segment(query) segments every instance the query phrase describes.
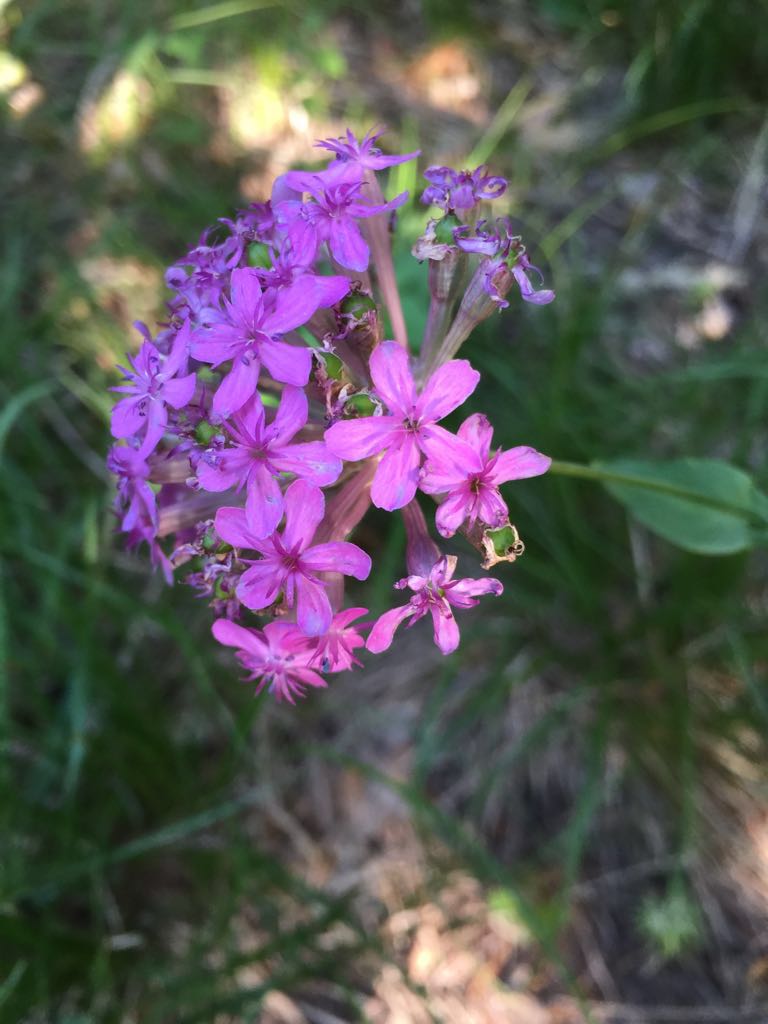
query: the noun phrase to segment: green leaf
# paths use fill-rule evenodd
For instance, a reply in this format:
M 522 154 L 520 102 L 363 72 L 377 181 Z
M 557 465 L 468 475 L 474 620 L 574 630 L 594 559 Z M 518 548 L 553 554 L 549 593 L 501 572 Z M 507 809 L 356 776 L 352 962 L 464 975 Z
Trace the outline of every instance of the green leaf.
M 712 459 L 688 458 L 659 462 L 624 459 L 592 464 L 609 493 L 624 505 L 636 519 L 654 532 L 685 550 L 708 555 L 729 554 L 748 549 L 763 541 L 768 520 L 768 497 L 758 490 L 748 474 L 725 462 Z

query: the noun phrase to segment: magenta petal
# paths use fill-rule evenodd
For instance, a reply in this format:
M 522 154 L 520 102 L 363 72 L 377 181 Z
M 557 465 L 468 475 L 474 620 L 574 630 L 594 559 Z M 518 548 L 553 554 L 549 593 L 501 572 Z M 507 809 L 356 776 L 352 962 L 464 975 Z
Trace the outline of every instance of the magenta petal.
M 224 507 L 217 511 L 214 522 L 215 531 L 223 541 L 237 548 L 259 551 L 263 553 L 273 553 L 274 549 L 269 542 L 255 536 L 248 525 L 245 509 L 236 507 Z
M 167 381 L 162 388 L 162 399 L 174 409 L 179 409 L 187 405 L 192 399 L 194 395 L 196 386 L 196 375 L 193 373 L 181 378 Z
M 215 393 L 212 404 L 212 412 L 217 419 L 226 419 L 241 408 L 256 392 L 258 381 L 259 365 L 258 360 L 252 358 L 247 361 L 239 356 L 234 359 L 231 370 L 224 378 Z
M 390 511 L 404 507 L 414 497 L 418 485 L 421 454 L 413 436 L 405 435 L 399 443 L 388 450 L 376 469 L 371 489 L 371 500 L 377 507 Z
M 266 435 L 275 447 L 281 447 L 287 444 L 306 423 L 308 416 L 308 401 L 305 393 L 301 388 L 288 386 L 283 389 L 282 397 L 275 418 L 266 431 Z
M 405 619 L 414 614 L 415 610 L 410 603 L 403 606 L 392 609 L 382 614 L 373 626 L 366 642 L 366 649 L 373 653 L 380 653 L 389 648 L 393 641 L 395 632 L 398 627 Z
M 186 365 L 192 338 L 191 328 L 189 320 L 185 320 L 175 337 L 170 351 L 162 367 L 162 374 L 165 379 L 175 377 Z
M 346 296 L 350 288 L 350 280 L 346 277 L 339 275 L 328 276 L 322 275 L 307 274 L 298 279 L 295 284 L 301 286 L 311 298 L 315 309 L 333 306 Z
M 262 343 L 260 352 L 263 363 L 273 378 L 278 381 L 300 387 L 304 387 L 309 379 L 312 363 L 311 349 L 298 346 L 294 346 L 284 342 L 271 341 Z
M 298 479 L 289 486 L 284 496 L 286 524 L 283 533 L 283 544 L 285 548 L 292 551 L 297 549 L 302 551 L 310 545 L 317 528 L 323 517 L 325 509 L 325 498 L 318 487 L 302 479 Z
M 146 415 L 140 412 L 140 403 L 147 400 L 142 396 L 131 396 L 120 400 L 112 409 L 111 432 L 115 438 L 125 438 L 133 436 L 143 429 L 146 423 Z
M 506 451 L 500 452 L 492 461 L 490 467 L 491 472 L 490 476 L 494 483 L 502 483 L 515 479 L 527 478 L 541 475 L 547 471 L 551 464 L 551 459 L 530 447 L 519 446 Z
M 524 300 L 533 304 L 542 305 L 551 303 L 555 298 L 555 293 L 551 290 L 536 290 L 531 283 L 523 267 L 518 265 L 512 268 L 512 273 L 516 280 L 520 289 L 521 295 Z
M 416 403 L 416 391 L 410 367 L 408 354 L 402 346 L 393 341 L 384 341 L 374 351 L 370 360 L 370 369 L 375 391 L 391 411 L 410 417 Z
M 500 527 L 508 517 L 508 508 L 497 488 L 491 486 L 483 485 L 479 493 L 476 508 L 476 516 L 486 525 L 492 527 Z
M 343 267 L 350 270 L 361 272 L 367 269 L 370 255 L 369 248 L 353 218 L 348 215 L 332 219 L 330 227 L 329 247 L 332 257 Z
M 304 634 L 308 636 L 321 636 L 329 631 L 333 615 L 332 608 L 323 584 L 298 574 L 296 578 L 296 607 L 297 623 Z
M 243 439 L 237 435 L 245 435 L 245 447 L 261 446 L 264 434 L 264 409 L 260 395 L 257 390 L 252 396 L 238 411 L 233 421 L 231 431 L 241 444 Z M 245 460 L 250 462 L 250 456 Z
M 238 318 L 242 321 L 252 322 L 261 319 L 263 306 L 261 285 L 258 274 L 254 268 L 241 268 L 231 271 L 231 304 L 237 311 Z
M 195 359 L 217 366 L 242 350 L 243 339 L 239 328 L 227 323 L 216 323 L 208 327 L 199 329 L 195 334 L 192 349 L 192 353 Z
M 269 657 L 269 648 L 259 637 L 256 631 L 241 626 L 228 619 L 218 619 L 212 623 L 211 631 L 220 644 L 240 649 L 256 655 L 263 660 Z
M 301 558 L 301 566 L 311 571 L 332 571 L 351 576 L 361 581 L 367 579 L 371 569 L 371 558 L 355 544 L 348 542 L 330 542 L 316 545 L 306 550 Z
M 437 509 L 435 517 L 435 523 L 439 533 L 446 538 L 453 536 L 467 518 L 472 507 L 473 499 L 471 494 L 464 490 L 450 495 Z
M 241 479 L 242 473 L 235 471 L 226 471 L 222 465 L 213 465 L 206 461 L 206 457 L 204 454 L 197 465 L 196 473 L 200 486 L 207 492 L 220 492 L 237 487 Z
M 303 277 L 288 286 L 280 289 L 277 293 L 274 310 L 267 314 L 261 327 L 268 335 L 281 334 L 305 324 L 316 311 L 320 304 L 321 292 Z
M 283 497 L 278 483 L 265 466 L 256 464 L 249 473 L 247 496 L 245 509 L 247 525 L 251 534 L 256 538 L 265 538 L 275 533 L 283 514 Z
M 432 604 L 430 608 L 433 624 L 434 641 L 443 655 L 447 655 L 455 651 L 459 644 L 460 638 L 458 626 L 454 617 L 447 604 Z
M 493 434 L 493 429 L 487 417 L 479 412 L 469 416 L 461 425 L 456 434 L 476 451 L 483 463 L 488 460 Z
M 477 604 L 476 598 L 486 595 L 500 596 L 503 592 L 503 584 L 498 580 L 490 577 L 483 579 L 474 579 L 468 578 L 457 581 L 451 589 L 446 592 L 447 599 L 452 604 L 458 607 L 472 607 Z
M 242 575 L 236 589 L 236 594 L 241 603 L 251 610 L 257 611 L 265 608 L 272 604 L 277 598 L 286 576 L 285 570 L 271 559 L 256 562 L 247 569 Z
M 436 422 L 443 418 L 463 403 L 475 389 L 480 379 L 480 374 L 465 360 L 453 360 L 439 367 L 428 380 L 417 402 L 418 419 L 427 422 Z
M 325 433 L 325 442 L 332 453 L 345 460 L 356 461 L 367 458 L 387 447 L 393 438 L 397 436 L 399 421 L 393 416 L 372 416 L 357 419 L 337 421 Z
M 319 486 L 326 486 L 335 482 L 339 477 L 343 468 L 343 463 L 338 457 L 332 454 L 324 443 L 319 442 L 309 442 L 288 446 L 272 454 L 271 462 L 279 471 L 291 473 Z

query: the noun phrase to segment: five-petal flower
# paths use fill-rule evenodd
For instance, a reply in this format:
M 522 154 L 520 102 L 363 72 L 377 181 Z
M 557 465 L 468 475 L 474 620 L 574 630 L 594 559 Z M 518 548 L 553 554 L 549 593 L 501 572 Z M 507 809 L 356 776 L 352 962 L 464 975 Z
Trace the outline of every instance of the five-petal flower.
M 307 652 L 304 638 L 293 623 L 275 622 L 267 624 L 262 631 L 246 628 L 225 618 L 216 620 L 212 626 L 212 633 L 220 643 L 237 649 L 237 656 L 249 673 L 248 679 L 260 679 L 256 689 L 257 694 L 265 687 L 275 696 L 276 700 L 295 704 L 295 697 L 304 697 L 306 687 L 326 687 L 326 681 L 309 666 L 310 656 Z
M 444 655 L 451 654 L 457 647 L 461 636 L 451 608 L 470 608 L 478 603 L 477 597 L 487 594 L 499 595 L 504 591 L 501 582 L 493 578 L 452 580 L 457 561 L 456 556 L 442 555 L 426 575 L 411 575 L 398 581 L 394 587 L 398 589 L 410 588 L 414 593 L 407 605 L 388 610 L 374 623 L 365 646 L 372 653 L 380 653 L 390 646 L 399 625 L 408 618 L 414 623 L 429 613 L 432 618 L 435 643 Z
M 427 494 L 445 494 L 445 499 L 437 509 L 435 521 L 439 532 L 445 537 L 450 537 L 467 521 L 471 527 L 476 521 L 493 528 L 500 526 L 508 516 L 508 509 L 498 490 L 499 485 L 508 481 L 541 475 L 547 471 L 552 460 L 531 447 L 521 446 L 491 454 L 493 429 L 486 416 L 476 413 L 467 418 L 458 430 L 457 435 L 464 445 L 460 458 L 444 458 L 439 450 L 429 457 L 419 487 Z
M 452 360 L 439 367 L 429 378 L 422 390 L 418 394 L 406 351 L 394 341 L 387 341 L 377 346 L 370 360 L 370 369 L 375 393 L 390 412 L 385 415 L 338 421 L 325 432 L 325 439 L 330 451 L 346 460 L 357 461 L 384 452 L 375 474 L 370 496 L 376 506 L 390 511 L 401 508 L 413 498 L 418 486 L 422 455 L 452 457 L 451 452 L 461 454 L 463 446 L 457 446 L 455 436 L 436 424 L 464 402 L 477 386 L 479 375 L 466 360 Z
M 325 503 L 321 489 L 299 478 L 287 488 L 285 495 L 285 525 L 282 533 L 277 531 L 267 538 L 256 537 L 248 526 L 245 510 L 241 508 L 220 508 L 216 514 L 215 529 L 221 539 L 239 549 L 251 549 L 262 554 L 243 574 L 237 588 L 237 597 L 250 610 L 262 610 L 275 603 L 282 591 L 285 607 L 295 608 L 299 629 L 308 636 L 320 636 L 327 632 L 332 622 L 333 612 L 323 581 L 318 574 L 325 572 L 336 572 L 363 580 L 368 577 L 371 567 L 371 558 L 355 544 L 343 541 L 312 545 L 312 539 L 324 515 Z
M 319 486 L 333 484 L 342 471 L 342 461 L 330 452 L 322 440 L 291 444 L 292 438 L 306 425 L 308 413 L 308 400 L 303 390 L 286 385 L 276 416 L 271 423 L 266 424 L 264 407 L 257 395 L 252 398 L 229 420 L 226 428 L 234 444 L 229 447 L 208 449 L 197 464 L 197 477 L 203 489 L 214 492 L 246 487 L 246 517 L 249 529 L 256 537 L 263 538 L 275 532 L 283 514 L 284 502 L 278 479 L 280 473 L 290 473 Z

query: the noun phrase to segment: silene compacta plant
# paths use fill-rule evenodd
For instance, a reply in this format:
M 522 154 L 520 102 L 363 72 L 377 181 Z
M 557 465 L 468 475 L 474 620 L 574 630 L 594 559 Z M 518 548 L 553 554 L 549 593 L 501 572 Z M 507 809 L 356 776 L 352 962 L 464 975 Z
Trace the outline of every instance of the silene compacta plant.
M 390 251 L 394 212 L 409 195 L 385 201 L 376 173 L 420 154 L 386 155 L 377 147 L 380 131 L 358 139 L 348 130 L 346 137 L 317 143 L 332 156 L 325 171 L 290 171 L 275 180 L 270 200 L 218 221 L 165 275 L 171 294 L 166 321 L 154 335 L 143 323 L 135 324 L 143 339 L 137 354 L 129 358 L 112 416 L 110 468 L 117 478 L 116 510 L 129 547 L 144 543 L 170 583 L 177 569 L 214 610 L 213 636 L 233 649 L 257 686 L 291 703 L 309 687 L 324 687 L 327 676 L 359 665 L 358 651 L 386 651 L 400 625 L 431 616 L 435 642 L 445 655 L 455 650 L 460 640 L 457 618 L 482 597 L 502 594 L 502 583 L 493 577 L 455 578 L 457 556 L 443 552 L 431 535 L 416 492 L 434 509 L 435 532 L 443 539 L 462 533 L 486 570 L 517 557 L 523 549 L 500 488 L 510 481 L 545 473 L 551 460 L 529 447 L 493 448 L 493 427 L 486 416 L 474 412 L 452 433 L 442 423 L 473 394 L 481 375 L 457 353 L 476 325 L 518 299 L 537 304 L 550 303 L 555 293 L 535 287 L 540 276 L 508 219 L 488 212 L 508 184 L 482 167 L 468 172 L 429 166 L 422 201 L 439 211 L 413 245 L 413 256 L 426 265 L 430 304 L 424 337 L 417 353 L 410 349 Z M 344 607 L 345 576 L 364 581 L 372 573 L 372 557 L 350 539 L 371 504 L 403 517 L 407 536 L 406 563 L 394 607 L 371 623 L 364 607 Z M 394 337 L 386 337 L 385 314 Z

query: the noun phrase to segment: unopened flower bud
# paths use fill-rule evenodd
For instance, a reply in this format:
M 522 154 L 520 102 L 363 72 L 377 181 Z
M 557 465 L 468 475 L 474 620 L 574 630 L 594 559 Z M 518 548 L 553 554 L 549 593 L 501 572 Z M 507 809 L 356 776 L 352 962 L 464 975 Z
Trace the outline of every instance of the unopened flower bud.
M 248 246 L 247 255 L 248 265 L 255 268 L 267 269 L 271 269 L 273 264 L 269 247 L 265 244 L 261 242 L 253 242 Z
M 345 402 L 344 409 L 345 418 L 349 418 L 366 417 L 374 415 L 377 411 L 377 407 L 373 400 L 365 393 L 359 393 L 352 396 Z

